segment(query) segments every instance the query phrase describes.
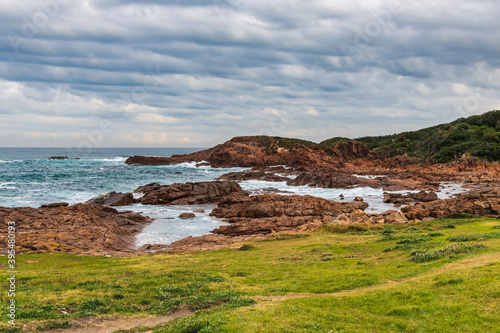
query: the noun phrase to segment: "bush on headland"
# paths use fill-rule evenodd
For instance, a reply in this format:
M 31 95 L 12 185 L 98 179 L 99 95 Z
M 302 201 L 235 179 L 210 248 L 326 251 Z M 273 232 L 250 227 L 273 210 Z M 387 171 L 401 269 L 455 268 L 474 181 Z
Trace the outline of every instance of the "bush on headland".
M 391 157 L 402 154 L 406 154 L 411 157 L 415 157 L 422 162 L 428 160 L 443 163 L 447 163 L 466 155 L 488 161 L 500 161 L 500 111 L 496 110 L 479 115 L 459 119 L 453 122 L 419 130 L 384 136 L 366 137 L 356 139 L 365 144 L 375 152 L 382 156 Z

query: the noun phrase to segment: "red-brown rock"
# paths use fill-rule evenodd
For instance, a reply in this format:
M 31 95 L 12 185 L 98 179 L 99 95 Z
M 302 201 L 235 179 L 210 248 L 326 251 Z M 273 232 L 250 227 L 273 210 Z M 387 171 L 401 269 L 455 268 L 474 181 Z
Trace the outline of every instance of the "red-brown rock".
M 205 161 L 214 167 L 244 167 L 286 165 L 292 166 L 327 165 L 331 165 L 342 164 L 342 158 L 329 155 L 323 148 L 316 145 L 307 145 L 298 141 L 294 141 L 289 139 L 263 136 L 257 137 L 236 137 L 229 141 L 206 150 L 185 155 L 175 155 L 171 157 L 155 157 L 135 156 L 127 159 L 126 164 L 161 165 L 177 164 L 185 162 L 200 162 Z
M 214 230 L 214 233 L 232 236 L 264 234 L 275 232 L 295 230 L 306 230 L 315 228 L 319 226 L 330 217 L 345 213 L 367 208 L 369 204 L 362 202 L 336 202 L 320 198 L 309 196 L 301 196 L 295 195 L 289 196 L 285 196 L 274 194 L 267 194 L 250 197 L 233 197 L 219 202 L 218 207 L 214 209 L 210 215 L 225 219 L 232 224 L 228 226 L 223 226 L 218 229 Z
M 248 170 L 241 172 L 233 172 L 225 174 L 216 179 L 220 180 L 241 181 L 256 180 L 272 182 L 282 182 L 290 180 L 290 178 L 281 176 L 271 173 L 263 171 Z
M 27 252 L 61 252 L 95 254 L 110 254 L 122 255 L 126 252 L 132 253 L 135 249 L 135 240 L 134 235 L 141 231 L 146 224 L 152 222 L 146 217 L 130 212 L 121 212 L 106 206 L 90 204 L 78 204 L 73 206 L 59 207 L 31 208 L 27 207 L 15 208 L 6 208 L 0 207 L 0 224 L 5 225 L 10 221 L 15 222 L 16 236 L 16 251 L 20 253 Z M 7 228 L 0 228 L 0 252 L 5 253 L 7 244 Z
M 132 193 L 118 193 L 113 191 L 109 193 L 100 195 L 97 197 L 87 201 L 86 204 L 98 204 L 110 206 L 127 206 L 133 203 L 134 199 Z
M 141 204 L 156 205 L 184 205 L 197 204 L 214 203 L 231 194 L 248 195 L 237 182 L 225 181 L 212 181 L 213 182 L 177 183 L 172 185 L 154 186 L 145 187 L 141 190 L 144 195 L 140 200 Z
M 438 195 L 434 192 L 421 191 L 417 193 L 409 193 L 405 194 L 397 193 L 384 193 L 383 202 L 388 203 L 401 204 L 405 204 L 419 202 L 428 202 L 438 200 Z
M 437 219 L 452 217 L 456 215 L 464 213 L 476 216 L 496 216 L 500 215 L 500 188 L 492 188 L 479 193 L 475 193 L 459 195 L 454 198 L 433 201 L 426 203 L 419 203 L 414 205 L 403 207 L 401 210 L 409 220 L 422 220 L 428 217 L 439 218 Z

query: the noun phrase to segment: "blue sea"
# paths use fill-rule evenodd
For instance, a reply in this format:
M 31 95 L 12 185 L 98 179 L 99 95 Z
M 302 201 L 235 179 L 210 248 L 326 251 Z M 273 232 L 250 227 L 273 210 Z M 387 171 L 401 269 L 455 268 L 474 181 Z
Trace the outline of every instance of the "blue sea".
M 44 204 L 59 202 L 77 203 L 84 202 L 101 194 L 113 191 L 122 192 L 131 192 L 139 186 L 154 182 L 166 185 L 182 182 L 210 181 L 227 172 L 246 170 L 243 168 L 222 169 L 203 166 L 197 168 L 195 163 L 186 163 L 170 166 L 142 166 L 125 164 L 126 157 L 135 155 L 154 156 L 171 156 L 175 154 L 185 154 L 200 150 L 200 148 L 95 148 L 85 152 L 69 148 L 0 148 L 0 206 L 9 207 L 38 207 Z M 165 244 L 190 236 L 198 236 L 206 234 L 226 223 L 208 215 L 214 206 L 210 205 L 194 206 L 148 206 L 140 204 L 134 204 L 120 209 L 141 212 L 155 219 L 153 223 L 147 226 L 137 237 L 137 246 L 160 243 Z M 316 196 L 338 201 L 340 193 L 344 195 L 346 200 L 351 200 L 357 196 L 363 197 L 370 205 L 367 211 L 374 212 L 381 212 L 395 207 L 382 202 L 383 190 L 370 188 L 342 189 L 323 189 L 300 186 L 289 187 L 284 183 L 250 181 L 241 183 L 244 189 L 257 193 L 263 189 L 272 188 L 296 194 Z M 197 218 L 190 220 L 178 219 L 179 214 L 201 209 L 206 213 L 195 213 Z M 70 158 L 66 160 L 48 160 L 53 156 L 66 156 Z M 451 184 L 446 193 L 444 188 L 440 196 L 444 197 L 450 193 Z

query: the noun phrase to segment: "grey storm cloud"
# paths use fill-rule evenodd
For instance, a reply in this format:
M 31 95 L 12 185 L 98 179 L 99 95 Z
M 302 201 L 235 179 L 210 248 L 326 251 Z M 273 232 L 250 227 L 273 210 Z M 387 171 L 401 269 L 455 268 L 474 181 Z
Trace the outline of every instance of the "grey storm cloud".
M 492 1 L 373 0 L 369 1 L 287 0 L 264 1 L 222 0 L 100 0 L 74 0 L 16 1 L 0 0 L 0 146 L 50 146 L 77 145 L 85 133 L 99 128 L 103 120 L 112 122 L 114 130 L 104 136 L 102 146 L 209 146 L 239 135 L 261 134 L 291 136 L 317 141 L 336 136 L 354 137 L 386 134 L 419 128 L 500 108 L 500 32 L 498 18 L 500 3 Z

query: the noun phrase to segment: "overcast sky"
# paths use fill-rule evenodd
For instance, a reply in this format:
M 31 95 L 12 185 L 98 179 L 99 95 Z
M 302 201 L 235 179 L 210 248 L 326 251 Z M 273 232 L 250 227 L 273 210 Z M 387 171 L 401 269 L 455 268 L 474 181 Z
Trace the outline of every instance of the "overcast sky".
M 471 1 L 457 0 L 358 1 L 310 0 L 44 0 L 0 0 L 0 146 L 53 147 L 83 146 L 110 147 L 209 147 L 236 136 L 262 134 L 302 138 L 318 142 L 336 136 L 355 137 L 386 134 L 417 129 L 500 108 L 500 2 L 496 0 Z

